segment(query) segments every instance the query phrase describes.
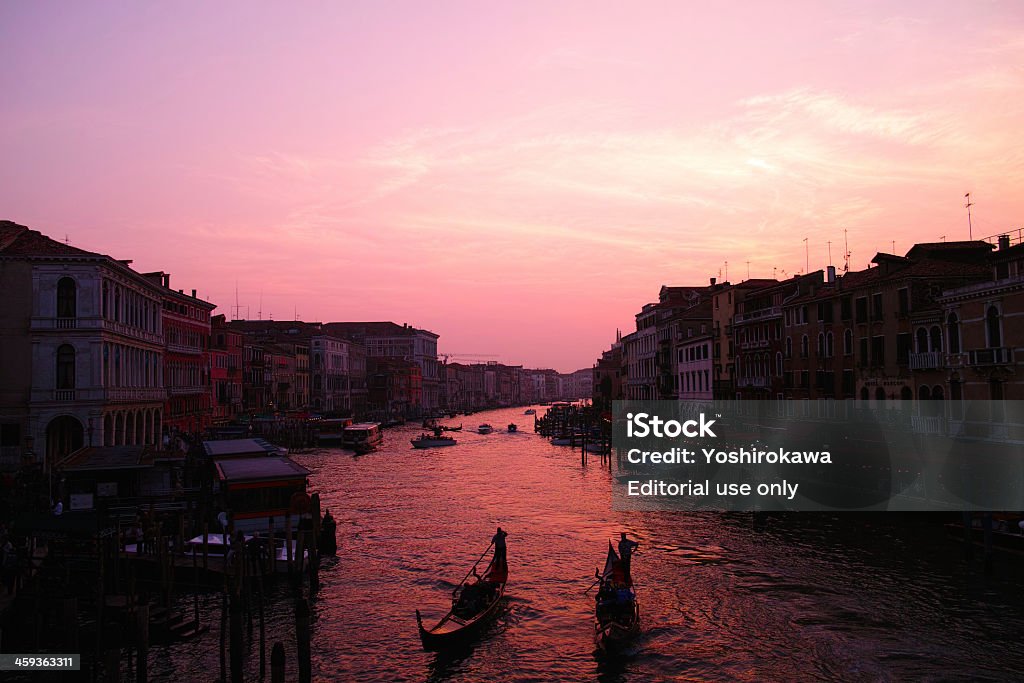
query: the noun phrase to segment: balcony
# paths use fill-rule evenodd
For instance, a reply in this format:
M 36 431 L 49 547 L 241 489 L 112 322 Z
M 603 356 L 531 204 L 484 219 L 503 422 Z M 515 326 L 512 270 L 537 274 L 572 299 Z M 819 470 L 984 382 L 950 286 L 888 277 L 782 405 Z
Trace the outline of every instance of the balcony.
M 929 352 L 909 353 L 909 366 L 910 370 L 925 370 L 938 369 L 943 367 L 944 353 L 936 351 Z
M 748 341 L 739 343 L 739 348 L 742 350 L 746 350 L 767 348 L 770 344 L 769 340 L 758 340 L 754 341 Z
M 168 352 L 189 355 L 201 355 L 204 350 L 200 347 L 189 345 L 169 342 L 166 347 Z
M 74 401 L 76 397 L 76 391 L 73 389 L 65 389 L 63 390 L 59 389 L 54 391 L 54 400 L 63 402 L 70 401 Z
M 1013 353 L 1012 349 L 1004 347 L 995 347 L 997 348 L 979 349 L 969 351 L 967 355 L 967 364 L 971 366 L 986 366 L 1011 364 L 1013 361 Z
M 733 319 L 733 324 L 739 324 L 748 322 L 768 319 L 770 318 L 781 317 L 781 307 L 777 306 L 757 310 L 742 314 L 736 314 Z
M 202 394 L 210 393 L 210 388 L 202 385 L 188 385 L 186 386 L 171 386 L 167 387 L 167 393 L 172 396 Z
M 165 401 L 167 394 L 167 389 L 160 387 L 121 387 L 117 388 L 108 388 L 104 390 L 104 397 L 107 401 L 116 402 L 134 402 L 157 401 Z
M 749 377 L 747 378 L 740 378 L 737 382 L 737 386 L 741 388 L 745 387 L 762 388 L 766 388 L 770 386 L 769 378 L 763 377 Z

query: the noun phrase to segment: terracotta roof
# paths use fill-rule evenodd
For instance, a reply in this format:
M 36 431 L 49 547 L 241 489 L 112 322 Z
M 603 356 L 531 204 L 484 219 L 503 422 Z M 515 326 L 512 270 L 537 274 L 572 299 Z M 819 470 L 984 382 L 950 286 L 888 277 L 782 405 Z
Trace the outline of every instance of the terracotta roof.
M 36 231 L 10 221 L 0 221 L 0 256 L 80 256 L 103 257 L 104 255 L 80 249 L 50 238 Z
M 329 322 L 323 324 L 324 329 L 330 333 L 355 338 L 383 336 L 413 336 L 418 333 L 435 334 L 429 331 L 388 321 L 377 321 L 373 322 Z

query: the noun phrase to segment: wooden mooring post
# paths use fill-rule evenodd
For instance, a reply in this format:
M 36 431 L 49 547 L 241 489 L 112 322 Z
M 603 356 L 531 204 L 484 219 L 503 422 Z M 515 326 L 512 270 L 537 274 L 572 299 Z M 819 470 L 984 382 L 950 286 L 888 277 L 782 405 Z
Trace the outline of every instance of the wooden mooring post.
M 299 675 L 298 677 L 299 683 L 311 683 L 311 648 L 310 613 L 308 601 L 303 598 L 297 598 L 295 606 L 296 643 Z
M 285 683 L 285 678 L 286 658 L 283 644 L 280 642 L 275 642 L 272 649 L 271 658 L 271 679 L 272 683 Z

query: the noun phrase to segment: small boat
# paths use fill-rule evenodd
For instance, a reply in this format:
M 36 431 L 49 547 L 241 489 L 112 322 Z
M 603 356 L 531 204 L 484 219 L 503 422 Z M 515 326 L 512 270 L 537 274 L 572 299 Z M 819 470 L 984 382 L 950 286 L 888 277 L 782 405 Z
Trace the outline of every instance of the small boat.
M 493 427 L 486 423 L 479 425 L 478 430 L 478 434 L 489 434 L 493 432 Z
M 451 609 L 433 628 L 424 628 L 420 611 L 416 609 L 416 615 L 420 638 L 425 650 L 432 651 L 442 650 L 464 644 L 469 640 L 478 635 L 498 611 L 504 593 L 508 575 L 507 563 L 503 562 L 496 568 L 493 558 L 482 578 L 476 574 L 476 565 L 453 592 Z
M 536 414 L 536 410 L 532 408 L 528 409 L 524 412 L 524 415 L 534 415 Z
M 640 615 L 635 593 L 632 583 L 626 575 L 625 568 L 610 541 L 604 569 L 596 575 L 600 585 L 596 598 L 595 621 L 595 644 L 599 649 L 609 650 L 622 645 L 638 633 L 640 629 Z
M 463 425 L 461 424 L 457 427 L 441 426 L 441 430 L 445 432 L 458 432 L 462 431 Z
M 354 448 L 358 443 L 364 443 L 373 446 L 378 445 L 383 439 L 383 435 L 380 423 L 356 423 L 348 426 L 344 428 L 342 436 L 342 447 Z
M 555 437 L 550 440 L 550 444 L 557 446 L 566 446 L 573 445 L 575 439 L 565 436 L 567 437 Z
M 510 423 L 507 427 L 507 431 L 510 433 L 516 433 L 518 429 L 516 424 L 514 423 Z
M 427 434 L 423 434 L 411 440 L 412 447 L 419 449 L 443 447 L 457 445 L 457 440 L 453 437 L 447 436 L 435 433 L 434 435 Z

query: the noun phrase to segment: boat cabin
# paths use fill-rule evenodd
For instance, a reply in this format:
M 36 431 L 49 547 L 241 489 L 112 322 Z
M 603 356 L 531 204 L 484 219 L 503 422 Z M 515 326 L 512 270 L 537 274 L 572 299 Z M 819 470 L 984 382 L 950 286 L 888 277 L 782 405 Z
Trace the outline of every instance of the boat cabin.
M 342 445 L 349 447 L 353 447 L 359 443 L 370 445 L 378 445 L 383 439 L 383 434 L 379 423 L 356 423 L 344 428 L 342 436 Z
M 284 520 L 291 512 L 293 527 L 298 523 L 299 511 L 295 510 L 297 498 L 305 497 L 310 471 L 286 457 L 266 456 L 220 460 L 216 462 L 217 477 L 225 507 L 232 511 L 235 528 L 245 533 L 264 532 L 270 527 L 269 518 L 274 518 L 274 527 L 279 530 L 284 528 Z

